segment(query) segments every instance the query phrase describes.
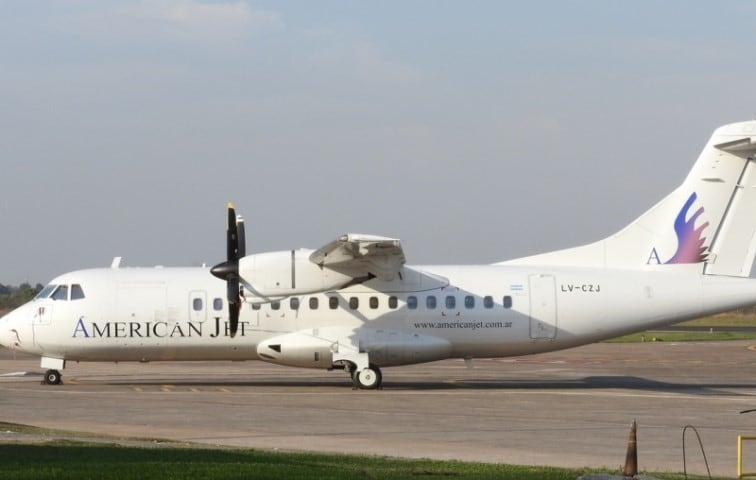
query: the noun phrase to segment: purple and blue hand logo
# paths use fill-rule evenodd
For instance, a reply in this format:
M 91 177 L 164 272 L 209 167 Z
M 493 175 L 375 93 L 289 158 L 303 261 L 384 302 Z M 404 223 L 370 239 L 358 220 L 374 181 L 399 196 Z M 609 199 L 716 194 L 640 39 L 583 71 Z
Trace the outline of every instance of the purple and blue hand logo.
M 674 223 L 674 227 L 678 240 L 678 245 L 677 250 L 673 257 L 668 260 L 665 264 L 698 263 L 706 261 L 708 255 L 705 251 L 709 248 L 704 245 L 706 238 L 701 236 L 703 231 L 709 224 L 708 220 L 699 227 L 695 229 L 695 223 L 698 217 L 704 212 L 704 208 L 700 207 L 690 218 L 686 220 L 690 209 L 697 198 L 697 194 L 693 192 L 688 199 L 678 214 Z

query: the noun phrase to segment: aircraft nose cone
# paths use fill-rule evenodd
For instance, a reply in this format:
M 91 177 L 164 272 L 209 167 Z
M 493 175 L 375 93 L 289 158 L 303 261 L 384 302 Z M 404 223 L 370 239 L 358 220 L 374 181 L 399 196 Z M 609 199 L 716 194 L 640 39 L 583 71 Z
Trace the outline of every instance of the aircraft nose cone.
M 21 344 L 20 339 L 18 333 L 16 329 L 6 328 L 0 332 L 0 345 L 9 349 L 14 350 Z

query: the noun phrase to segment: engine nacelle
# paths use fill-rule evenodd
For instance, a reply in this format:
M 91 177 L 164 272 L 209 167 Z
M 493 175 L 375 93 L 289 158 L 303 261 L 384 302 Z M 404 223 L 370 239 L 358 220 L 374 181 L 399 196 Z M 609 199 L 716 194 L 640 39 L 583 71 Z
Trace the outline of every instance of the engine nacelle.
M 382 367 L 429 362 L 449 358 L 453 350 L 448 340 L 430 335 L 391 330 L 355 329 L 351 327 L 324 327 L 311 330 L 303 330 L 274 337 L 259 343 L 257 347 L 257 353 L 261 360 L 282 365 L 310 368 L 330 368 L 334 366 L 334 361 L 349 357 L 350 353 L 364 352 L 368 354 L 370 362 Z
M 328 268 L 322 268 L 309 260 L 313 250 L 300 249 L 296 250 L 271 252 L 256 254 L 243 257 L 239 261 L 239 273 L 245 285 L 244 294 L 249 299 L 260 298 L 264 299 L 335 290 L 340 288 L 352 281 L 352 277 L 337 272 Z
M 257 345 L 257 353 L 261 360 L 282 365 L 309 368 L 331 368 L 333 363 L 333 351 L 338 348 L 337 342 L 313 335 L 311 330 L 310 333 L 302 332 L 296 332 L 275 337 L 266 340 Z

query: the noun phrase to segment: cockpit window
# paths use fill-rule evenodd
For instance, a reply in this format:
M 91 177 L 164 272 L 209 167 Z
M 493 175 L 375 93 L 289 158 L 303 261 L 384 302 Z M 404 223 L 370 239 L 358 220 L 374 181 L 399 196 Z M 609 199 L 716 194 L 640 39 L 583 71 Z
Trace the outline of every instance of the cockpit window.
M 57 285 L 51 284 L 50 284 L 46 286 L 36 295 L 35 299 L 41 299 L 48 298 L 52 292 L 56 289 Z
M 54 300 L 68 300 L 68 285 L 61 285 L 56 288 L 51 297 Z
M 72 284 L 71 287 L 71 300 L 73 300 L 84 299 L 85 297 L 82 287 L 78 284 Z

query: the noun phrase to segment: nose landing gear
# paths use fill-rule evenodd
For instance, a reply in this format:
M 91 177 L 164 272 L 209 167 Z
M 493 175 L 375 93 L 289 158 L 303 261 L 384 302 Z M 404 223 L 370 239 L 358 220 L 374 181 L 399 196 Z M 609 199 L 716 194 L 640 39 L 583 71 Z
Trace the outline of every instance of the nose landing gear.
M 53 385 L 59 385 L 62 381 L 62 374 L 58 370 L 50 369 L 45 372 L 44 377 L 42 384 Z

